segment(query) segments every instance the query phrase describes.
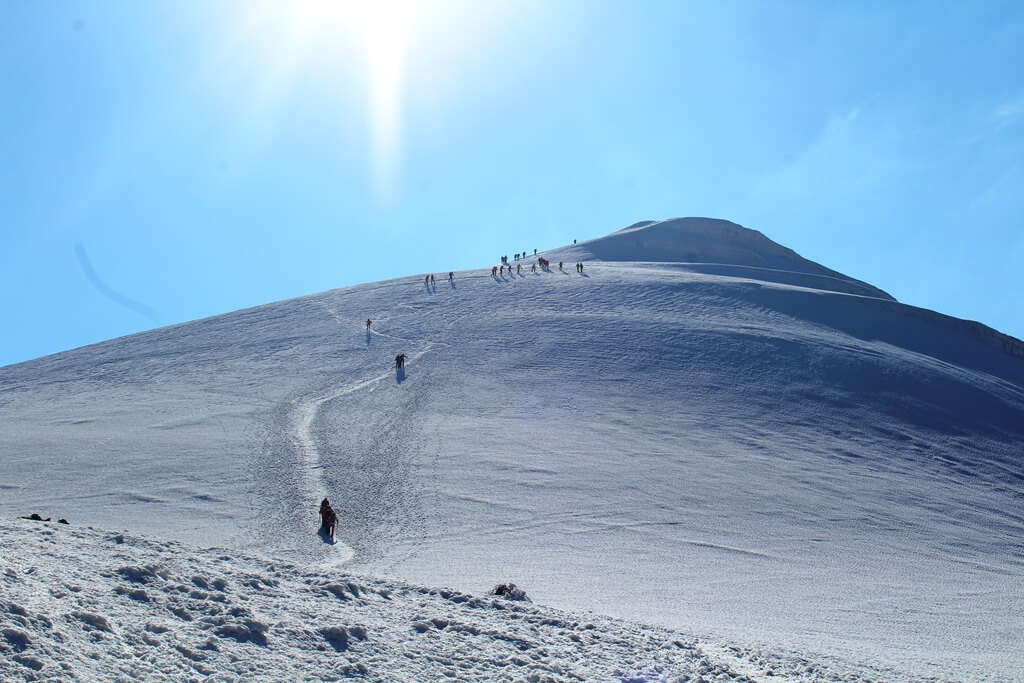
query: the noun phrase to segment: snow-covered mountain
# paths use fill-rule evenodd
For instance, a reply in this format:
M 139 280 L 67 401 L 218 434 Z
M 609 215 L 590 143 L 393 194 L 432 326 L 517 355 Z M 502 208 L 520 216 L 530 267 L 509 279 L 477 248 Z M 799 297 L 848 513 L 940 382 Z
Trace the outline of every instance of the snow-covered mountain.
M 502 580 L 519 583 L 541 609 L 586 610 L 775 654 L 795 651 L 819 665 L 831 656 L 891 677 L 1015 679 L 1024 668 L 1024 438 L 1024 343 L 986 327 L 898 303 L 879 289 L 811 262 L 759 234 L 725 221 L 689 218 L 634 225 L 606 237 L 543 253 L 553 267 L 491 276 L 491 265 L 425 286 L 422 275 L 342 289 L 140 334 L 0 369 L 0 512 L 7 518 L 35 512 L 109 530 L 226 549 L 226 563 L 251 554 L 288 562 L 312 577 L 341 573 L 478 595 Z M 318 502 L 327 495 L 342 518 L 336 545 L 315 534 Z M 657 670 L 653 660 L 580 673 L 584 679 Z M 4 545 L 31 546 L 20 526 L 4 526 Z M 103 542 L 82 531 L 84 565 Z M 409 356 L 405 370 L 393 369 L 397 353 Z M 668 667 L 648 676 L 691 675 Z

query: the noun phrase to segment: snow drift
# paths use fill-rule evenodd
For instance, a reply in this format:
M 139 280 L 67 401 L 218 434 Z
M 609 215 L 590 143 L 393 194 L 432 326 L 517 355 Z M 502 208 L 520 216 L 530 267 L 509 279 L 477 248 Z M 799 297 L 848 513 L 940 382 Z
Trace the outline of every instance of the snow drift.
M 221 550 L 205 550 L 124 534 L 35 523 L 3 521 L 0 528 L 6 547 L 15 543 L 20 553 L 0 560 L 0 677 L 4 680 L 247 680 L 328 681 L 357 678 L 364 681 L 436 680 L 611 681 L 748 680 L 746 671 L 821 681 L 852 680 L 882 673 L 863 669 L 847 670 L 798 657 L 719 647 L 670 630 L 587 614 L 566 612 L 499 598 L 337 573 Z

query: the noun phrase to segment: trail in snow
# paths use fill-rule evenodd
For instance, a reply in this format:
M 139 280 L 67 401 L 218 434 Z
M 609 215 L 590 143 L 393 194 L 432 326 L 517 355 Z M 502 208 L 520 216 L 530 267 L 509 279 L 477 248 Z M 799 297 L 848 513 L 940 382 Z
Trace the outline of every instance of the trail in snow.
M 298 463 L 304 479 L 304 490 L 308 492 L 306 500 L 312 507 L 319 504 L 320 500 L 328 497 L 329 493 L 323 479 L 324 466 L 312 432 L 312 428 L 322 407 L 328 403 L 353 393 L 367 389 L 393 376 L 393 372 L 386 372 L 365 380 L 339 388 L 326 395 L 307 397 L 296 405 L 292 413 L 292 433 L 294 440 L 294 450 L 298 457 Z M 341 544 L 343 552 L 334 554 L 328 564 L 341 564 L 351 559 L 354 553 L 353 549 L 349 546 Z M 423 351 L 408 358 L 417 359 L 428 351 Z
M 319 507 L 319 501 L 332 495 L 324 479 L 325 465 L 313 431 L 324 405 L 362 391 L 372 391 L 375 386 L 394 376 L 399 383 L 405 379 L 405 370 L 392 369 L 361 380 L 298 396 L 294 401 L 287 420 L 292 452 L 296 455 L 297 470 L 300 474 L 299 486 L 303 503 L 311 509 Z M 406 354 L 406 363 L 413 363 L 428 353 L 436 346 L 436 342 L 415 341 L 372 329 L 367 331 L 367 344 L 371 337 L 385 338 L 407 345 L 419 344 L 425 347 Z M 322 566 L 337 566 L 350 561 L 355 556 L 355 548 L 337 539 L 337 533 L 333 552 L 321 556 L 320 562 Z M 352 326 L 351 321 L 324 303 L 323 307 L 335 321 L 344 326 Z M 331 441 L 344 441 L 344 434 L 333 433 Z M 380 318 L 377 323 L 386 323 L 388 318 Z M 287 528 L 284 533 L 292 532 Z
M 398 350 L 406 355 L 406 367 L 399 370 L 391 366 L 394 382 L 379 381 L 362 391 L 344 393 L 345 400 L 328 400 L 319 404 L 316 418 L 311 426 L 322 462 L 329 463 L 323 470 L 326 487 L 339 497 L 331 501 L 342 520 L 343 533 L 356 550 L 356 564 L 374 566 L 386 571 L 416 552 L 417 543 L 409 544 L 408 539 L 422 538 L 431 505 L 424 497 L 425 484 L 418 465 L 424 453 L 431 453 L 429 439 L 422 434 L 423 390 L 432 386 L 437 363 L 417 364 L 428 355 L 450 346 L 447 338 L 449 326 L 443 316 L 427 316 L 434 323 L 425 328 L 418 324 L 422 314 L 437 302 L 432 296 L 412 303 L 400 303 L 387 315 L 374 318 L 373 340 L 383 339 L 393 343 L 387 359 Z

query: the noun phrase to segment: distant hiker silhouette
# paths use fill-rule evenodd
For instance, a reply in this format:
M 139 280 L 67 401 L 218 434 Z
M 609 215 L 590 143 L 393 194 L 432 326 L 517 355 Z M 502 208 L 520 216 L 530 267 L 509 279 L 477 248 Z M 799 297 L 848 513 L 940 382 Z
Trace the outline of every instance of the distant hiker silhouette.
M 453 272 L 449 272 L 448 276 L 448 280 L 449 282 L 453 282 L 453 278 L 454 274 Z
M 366 328 L 368 332 L 370 331 L 371 327 L 371 320 L 369 319 L 367 319 L 366 324 Z
M 396 356 L 395 363 L 395 368 L 400 369 L 404 368 L 406 358 L 405 354 L 400 354 Z
M 435 282 L 435 278 L 433 274 L 431 274 L 430 277 L 430 281 L 431 285 L 433 285 L 437 282 Z

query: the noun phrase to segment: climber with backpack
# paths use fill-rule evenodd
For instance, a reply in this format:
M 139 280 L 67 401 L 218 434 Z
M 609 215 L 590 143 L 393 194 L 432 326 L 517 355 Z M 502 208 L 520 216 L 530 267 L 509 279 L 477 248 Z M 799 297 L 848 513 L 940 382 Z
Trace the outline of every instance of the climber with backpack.
M 338 520 L 337 516 L 326 497 L 321 504 L 319 513 L 321 520 L 321 532 L 332 540 L 334 539 L 335 528 Z

